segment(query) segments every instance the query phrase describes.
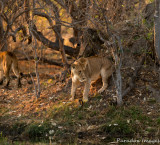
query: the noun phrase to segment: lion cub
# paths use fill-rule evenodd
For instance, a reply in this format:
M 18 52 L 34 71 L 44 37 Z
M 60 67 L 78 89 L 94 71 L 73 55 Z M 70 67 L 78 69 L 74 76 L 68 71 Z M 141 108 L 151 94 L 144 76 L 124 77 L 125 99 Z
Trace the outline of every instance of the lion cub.
M 112 75 L 113 71 L 113 66 L 110 60 L 104 57 L 89 57 L 87 58 L 81 58 L 74 62 L 71 66 L 72 85 L 71 92 L 71 96 L 72 96 L 71 100 L 74 100 L 75 93 L 78 86 L 79 82 L 83 82 L 85 83 L 83 95 L 83 102 L 87 102 L 88 100 L 88 96 L 90 88 L 91 81 L 94 81 L 98 79 L 100 75 L 102 78 L 103 85 L 102 87 L 98 92 L 98 93 L 102 93 L 108 86 L 108 78 Z
M 21 83 L 20 78 L 21 80 L 22 73 L 19 72 L 18 63 L 17 57 L 12 52 L 4 51 L 5 52 L 0 52 L 0 72 L 1 70 L 4 74 L 6 78 L 6 87 L 10 86 L 9 85 L 10 80 L 9 75 L 9 73 L 12 66 L 12 69 L 14 73 L 17 77 L 18 79 L 17 78 L 18 83 L 18 87 L 21 87 Z M 2 75 L 0 79 L 0 83 L 2 86 L 3 82 L 3 75 L 1 74 Z

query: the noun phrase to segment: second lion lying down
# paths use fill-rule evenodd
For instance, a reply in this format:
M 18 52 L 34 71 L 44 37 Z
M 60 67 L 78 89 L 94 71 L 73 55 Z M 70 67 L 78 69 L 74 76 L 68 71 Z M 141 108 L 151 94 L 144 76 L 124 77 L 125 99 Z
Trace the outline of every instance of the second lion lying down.
M 78 86 L 79 82 L 83 82 L 85 83 L 83 95 L 83 102 L 87 102 L 88 100 L 88 96 L 90 88 L 91 81 L 94 81 L 98 79 L 100 75 L 102 78 L 103 85 L 102 87 L 98 92 L 98 93 L 102 93 L 108 86 L 108 78 L 112 75 L 113 71 L 113 67 L 112 62 L 108 59 L 104 57 L 89 57 L 87 58 L 81 58 L 74 62 L 71 67 L 72 85 L 71 92 L 71 96 L 72 96 L 71 100 L 74 100 L 76 90 Z

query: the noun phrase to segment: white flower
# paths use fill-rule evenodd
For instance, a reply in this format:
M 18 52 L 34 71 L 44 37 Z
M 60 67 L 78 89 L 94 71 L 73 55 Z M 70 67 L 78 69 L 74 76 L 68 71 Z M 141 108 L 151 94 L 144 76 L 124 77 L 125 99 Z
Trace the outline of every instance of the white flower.
M 49 133 L 50 135 L 54 133 L 55 131 L 54 130 L 50 130 Z
M 51 122 L 52 126 L 56 126 L 57 124 L 55 122 Z

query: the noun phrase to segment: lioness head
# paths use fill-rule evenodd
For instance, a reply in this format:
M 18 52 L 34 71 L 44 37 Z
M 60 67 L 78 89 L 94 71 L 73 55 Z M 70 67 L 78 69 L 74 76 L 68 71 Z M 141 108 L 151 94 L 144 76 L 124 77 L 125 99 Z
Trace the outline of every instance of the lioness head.
M 72 77 L 76 77 L 74 78 L 77 79 L 81 82 L 87 81 L 86 80 L 87 78 L 85 74 L 85 70 L 87 65 L 87 59 L 85 58 L 80 58 L 80 59 L 74 62 L 71 66 Z

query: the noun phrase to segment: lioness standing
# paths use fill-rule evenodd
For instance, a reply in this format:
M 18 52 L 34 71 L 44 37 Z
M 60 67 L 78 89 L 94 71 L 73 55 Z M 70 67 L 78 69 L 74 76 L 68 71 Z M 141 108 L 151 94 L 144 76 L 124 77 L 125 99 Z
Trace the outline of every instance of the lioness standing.
M 9 85 L 10 80 L 9 75 L 9 73 L 12 66 L 12 69 L 14 73 L 17 77 L 17 80 L 18 84 L 17 82 L 18 87 L 21 87 L 21 80 L 20 82 L 21 77 L 21 73 L 19 72 L 18 63 L 17 57 L 12 52 L 4 51 L 5 52 L 0 52 L 0 69 L 1 73 L 3 72 L 6 78 L 6 87 L 10 86 Z M 1 84 L 3 84 L 3 74 L 1 74 L 0 83 Z
M 113 71 L 113 67 L 111 61 L 108 59 L 104 57 L 89 57 L 87 58 L 81 58 L 74 62 L 71 66 L 72 85 L 71 94 L 72 98 L 70 99 L 73 100 L 75 95 L 76 90 L 78 86 L 79 82 L 85 82 L 85 85 L 83 95 L 83 102 L 87 102 L 88 100 L 88 96 L 90 88 L 91 81 L 94 81 L 98 79 L 100 75 L 102 78 L 103 85 L 102 87 L 98 92 L 100 93 L 104 91 L 108 86 L 108 78 L 112 75 Z

